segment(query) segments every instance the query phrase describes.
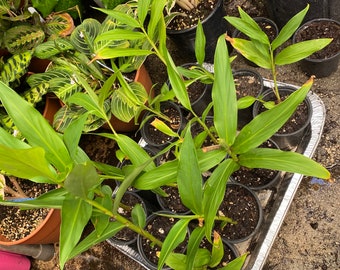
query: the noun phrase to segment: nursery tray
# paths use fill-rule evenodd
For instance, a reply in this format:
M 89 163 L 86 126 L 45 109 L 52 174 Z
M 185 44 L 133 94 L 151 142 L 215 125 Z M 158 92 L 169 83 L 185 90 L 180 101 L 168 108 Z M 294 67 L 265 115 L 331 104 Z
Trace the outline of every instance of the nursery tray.
M 287 173 L 283 175 L 279 184 L 269 189 L 258 191 L 256 192 L 260 200 L 265 213 L 263 223 L 259 232 L 254 236 L 246 241 L 234 245 L 239 253 L 242 254 L 249 250 L 250 253 L 243 269 L 246 270 L 257 270 L 262 269 L 270 252 L 272 246 L 278 233 L 302 179 L 304 175 Z M 308 157 L 312 157 L 320 140 L 325 121 L 326 113 L 324 105 L 318 95 L 311 92 L 307 95 L 312 105 L 312 115 L 310 124 L 307 132 L 295 151 L 299 152 Z M 130 245 L 118 245 L 110 239 L 106 240 L 121 252 L 137 262 L 146 269 L 150 269 L 143 263 L 143 260 L 139 254 L 137 249 L 136 244 Z M 264 86 L 270 89 L 273 85 L 272 81 L 264 79 Z M 283 83 L 279 83 L 280 85 L 293 87 L 297 89 L 297 86 Z

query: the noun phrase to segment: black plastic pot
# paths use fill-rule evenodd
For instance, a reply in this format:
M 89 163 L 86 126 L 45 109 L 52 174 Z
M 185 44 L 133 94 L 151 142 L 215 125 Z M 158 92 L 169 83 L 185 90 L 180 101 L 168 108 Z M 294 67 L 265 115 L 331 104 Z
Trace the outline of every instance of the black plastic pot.
M 276 37 L 278 35 L 279 31 L 278 27 L 274 21 L 268 18 L 264 17 L 256 17 L 254 18 L 253 18 L 261 28 L 268 36 L 270 41 L 272 42 Z M 233 31 L 232 37 L 234 38 L 238 38 L 249 39 L 247 36 L 238 30 L 237 29 Z M 249 65 L 252 66 L 257 67 L 257 65 L 249 60 L 245 58 L 244 57 L 245 62 Z
M 154 228 L 156 228 L 157 233 L 150 233 L 154 235 L 157 234 L 156 236 L 159 240 L 164 241 L 168 233 L 173 226 L 179 219 L 165 217 L 159 215 L 160 213 L 165 214 L 171 214 L 170 212 L 164 211 L 158 211 L 148 216 L 146 223 L 145 229 L 150 232 Z M 138 235 L 137 240 L 137 245 L 138 251 L 143 261 L 143 264 L 147 266 L 151 270 L 157 270 L 157 262 L 152 260 L 153 257 L 156 260 L 152 255 L 161 249 L 157 245 L 153 245 L 150 240 L 145 239 L 142 235 Z M 186 248 L 186 243 L 184 242 L 178 246 L 175 250 L 175 252 L 185 253 Z M 159 219 L 162 220 L 166 220 L 167 224 L 166 223 L 167 227 L 161 227 Z M 145 248 L 146 245 L 151 247 L 151 251 L 146 251 Z M 171 269 L 165 266 L 161 269 Z M 188 236 L 189 234 L 189 228 L 188 230 Z
M 237 99 L 248 96 L 258 97 L 262 92 L 264 87 L 263 82 L 263 78 L 258 72 L 251 70 L 237 70 L 233 72 L 234 81 L 237 95 Z M 243 126 L 251 121 L 253 117 L 252 110 L 253 112 L 253 104 L 252 106 L 242 109 L 238 109 L 238 127 L 240 130 Z
M 137 236 L 138 234 L 126 227 L 125 227 L 114 236 L 106 240 L 111 244 L 122 245 L 130 245 L 136 242 L 137 240 Z M 126 192 L 123 197 L 121 203 L 126 206 L 129 207 L 134 207 L 137 203 L 141 204 L 147 216 L 148 211 L 147 210 L 147 205 L 143 198 L 136 193 L 134 192 Z M 128 219 L 131 219 L 131 211 L 127 210 L 122 207 L 121 208 L 117 211 Z M 132 199 L 136 204 L 132 205 L 128 205 Z
M 227 185 L 225 196 L 223 201 L 227 201 L 226 205 L 221 204 L 219 211 L 221 213 L 237 222 L 236 224 L 229 224 L 229 223 L 222 227 L 217 221 L 213 229 L 219 233 L 224 241 L 235 244 L 243 242 L 255 236 L 262 224 L 263 218 L 263 210 L 260 202 L 254 191 L 242 184 L 229 182 Z M 243 209 L 241 202 L 246 202 Z M 255 211 L 254 215 L 251 214 Z
M 293 37 L 293 43 L 295 43 L 310 39 L 319 38 L 323 38 L 328 37 L 333 39 L 332 43 L 330 44 L 324 49 L 300 61 L 300 66 L 303 72 L 304 72 L 309 76 L 314 75 L 319 78 L 328 76 L 337 71 L 340 57 L 340 22 L 329 19 L 323 18 L 309 21 L 302 25 L 295 33 Z M 310 29 L 316 29 L 312 31 L 318 31 L 317 36 L 308 37 L 309 33 L 307 32 L 312 30 Z M 325 54 L 324 51 L 329 50 L 333 53 L 329 54 L 330 53 Z M 328 33 L 329 29 L 333 29 L 333 33 Z
M 203 27 L 206 38 L 206 47 L 205 49 L 206 55 L 205 62 L 212 62 L 217 41 L 218 37 L 222 34 L 226 32 L 226 23 L 223 17 L 225 15 L 223 5 L 223 0 L 218 0 L 215 8 L 210 15 L 201 22 Z M 195 41 L 197 25 L 193 27 L 181 30 L 177 30 L 167 29 L 167 34 L 170 39 L 176 44 L 179 49 L 179 52 L 182 52 L 186 57 L 190 56 L 193 61 L 195 60 Z
M 268 13 L 270 18 L 276 22 L 280 29 L 287 23 L 290 18 L 303 9 L 304 9 L 308 3 L 310 6 L 309 10 L 306 15 L 303 22 L 318 18 L 329 18 L 340 21 L 340 0 L 312 0 L 314 1 L 306 0 L 298 0 L 300 1 L 292 0 L 267 0 L 266 3 Z
M 256 168 L 250 169 L 241 167 L 240 169 L 232 174 L 230 178 L 232 182 L 241 183 L 248 187 L 254 191 L 258 191 L 273 188 L 282 178 L 284 172 L 266 169 L 260 169 Z M 269 139 L 260 146 L 258 147 L 266 148 L 279 149 L 278 145 L 274 141 Z
M 163 148 L 177 138 L 169 136 L 164 136 L 164 139 L 158 140 L 165 134 L 150 125 L 155 119 L 157 117 L 149 112 L 144 115 L 143 120 L 144 123 L 141 129 L 141 135 L 147 144 L 158 149 Z M 160 108 L 161 113 L 165 114 L 166 116 L 171 117 L 167 113 L 171 110 L 176 112 L 176 122 L 172 122 L 170 125 L 173 130 L 178 133 L 185 127 L 186 120 L 183 116 L 182 111 L 178 105 L 173 102 L 167 101 L 161 103 Z
M 296 128 L 295 131 L 287 133 L 282 133 L 278 132 L 274 134 L 271 138 L 279 147 L 282 150 L 293 150 L 298 146 L 310 127 L 310 122 L 312 114 L 312 106 L 310 101 L 307 97 L 303 102 L 307 108 L 307 119 L 302 126 Z M 275 95 L 272 89 L 267 89 L 269 90 L 264 91 L 262 100 L 266 101 L 275 101 L 276 99 Z M 286 87 L 279 87 L 279 93 L 281 97 L 288 95 L 295 91 L 296 89 L 285 86 Z M 262 103 L 257 100 L 254 104 L 253 112 L 253 116 L 256 117 L 260 112 L 263 107 Z

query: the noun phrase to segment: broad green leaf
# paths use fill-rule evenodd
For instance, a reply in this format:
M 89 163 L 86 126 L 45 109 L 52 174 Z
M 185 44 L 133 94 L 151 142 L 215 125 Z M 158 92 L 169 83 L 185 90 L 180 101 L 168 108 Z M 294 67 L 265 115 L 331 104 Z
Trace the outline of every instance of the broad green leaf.
M 307 4 L 306 8 L 301 11 L 291 18 L 283 27 L 277 36 L 272 43 L 272 50 L 276 49 L 289 39 L 295 32 L 298 28 L 302 22 L 309 8 L 309 4 Z
M 73 195 L 79 197 L 83 199 L 87 199 L 90 192 L 100 184 L 100 180 L 95 168 L 92 163 L 88 162 L 85 164 L 76 164 L 72 170 L 67 177 L 64 184 L 65 189 L 69 191 Z
M 199 21 L 197 25 L 196 31 L 195 44 L 195 53 L 196 59 L 199 65 L 202 65 L 204 61 L 205 57 L 205 52 L 206 40 L 203 27 L 201 22 Z
M 105 213 L 99 212 L 97 213 L 99 214 L 92 215 L 92 216 L 91 220 L 94 226 L 98 236 L 99 237 L 104 233 L 106 229 L 110 222 L 110 216 Z M 106 209 L 112 209 L 113 205 L 112 196 L 112 189 L 108 186 L 103 186 L 101 187 L 101 191 L 103 195 L 104 196 L 95 198 L 95 201 L 105 208 Z
M 315 52 L 320 50 L 327 46 L 334 39 L 328 38 L 319 38 L 321 39 L 317 39 L 305 41 L 293 44 L 285 48 L 281 51 L 275 56 L 275 64 L 278 65 L 284 65 L 296 62 L 309 56 Z
M 94 42 L 96 43 L 100 41 L 108 41 L 123 40 L 127 40 L 142 39 L 146 36 L 143 33 L 131 30 L 126 29 L 122 29 L 116 28 L 100 34 L 95 38 Z
M 152 1 L 151 5 L 150 16 L 150 20 L 148 24 L 147 31 L 150 38 L 155 41 L 157 40 L 157 32 L 159 27 L 159 23 L 160 23 L 163 17 L 163 13 L 167 0 L 158 0 L 156 1 Z
M 112 48 L 106 47 L 104 48 L 103 48 L 99 51 L 96 52 L 96 59 L 108 59 L 121 57 L 136 56 L 146 56 L 152 54 L 152 52 L 151 50 L 147 50 L 132 48 Z
M 241 270 L 244 264 L 247 257 L 248 253 L 246 253 L 241 256 L 238 257 L 232 261 L 227 264 L 227 266 L 219 269 L 221 270 Z
M 82 93 L 78 92 L 80 93 L 76 93 L 66 100 L 70 104 L 75 104 L 81 106 L 86 109 L 89 113 L 93 114 L 101 118 L 105 119 L 107 118 L 106 114 L 102 112 L 101 108 L 99 108 L 98 104 L 88 95 L 86 93 Z
M 101 24 L 95 19 L 91 18 L 87 18 L 79 25 L 74 29 L 70 37 L 71 42 L 75 48 L 77 50 L 87 55 L 91 55 L 94 51 L 93 45 L 95 39 L 100 32 L 100 28 Z
M 244 153 L 258 146 L 268 139 L 280 129 L 286 122 L 294 112 L 299 104 L 304 100 L 311 87 L 313 82 L 313 78 L 311 78 L 299 89 L 295 91 L 286 99 L 271 109 L 263 112 L 256 116 L 251 122 L 244 126 L 236 138 L 235 142 L 232 148 L 233 153 L 238 154 Z
M 20 149 L 28 149 L 32 147 L 23 141 L 17 138 L 0 127 L 0 145 L 6 146 L 11 148 Z
M 219 207 L 223 199 L 226 189 L 226 185 L 231 174 L 239 168 L 239 166 L 236 162 L 231 159 L 226 159 L 220 164 L 214 170 L 211 175 L 206 182 L 204 188 L 204 195 L 203 200 L 204 210 L 205 234 L 208 240 L 211 237 L 214 224 L 214 219 L 217 213 Z
M 216 130 L 219 136 L 228 146 L 232 145 L 236 137 L 237 121 L 237 112 L 236 93 L 235 86 L 230 65 L 228 52 L 225 40 L 223 34 L 218 38 L 214 59 L 214 66 L 215 80 L 212 89 L 212 95 L 214 114 L 214 122 Z
M 70 193 L 65 199 L 63 203 L 61 214 L 62 221 L 61 225 L 60 238 L 59 246 L 60 244 L 60 249 L 59 262 L 62 270 L 66 262 L 69 258 L 73 250 L 82 236 L 83 231 L 89 220 L 92 212 L 92 206 L 81 199 L 73 196 Z
M 183 254 L 177 253 L 170 253 L 167 258 L 165 262 L 167 266 L 168 266 L 172 269 L 181 270 L 185 270 L 190 269 L 192 268 L 187 268 L 187 266 L 186 262 L 188 258 L 188 256 Z
M 133 223 L 141 228 L 144 228 L 146 223 L 146 214 L 143 208 L 140 204 L 137 204 L 133 207 L 131 215 Z
M 165 123 L 161 120 L 157 118 L 155 118 L 150 124 L 158 130 L 167 135 L 173 137 L 179 137 L 179 135 L 175 132 Z
M 236 50 L 246 58 L 260 67 L 267 69 L 271 68 L 270 62 L 270 58 L 269 49 L 264 51 L 265 50 L 259 50 L 256 43 L 253 41 L 237 38 L 232 38 L 227 36 L 226 38 Z
M 240 109 L 244 109 L 250 107 L 257 99 L 255 97 L 251 96 L 246 96 L 244 97 L 243 97 L 237 100 L 237 107 L 240 111 Z
M 100 237 L 98 237 L 98 232 L 94 231 L 90 233 L 87 237 L 76 245 L 71 251 L 66 259 L 67 260 L 69 260 L 79 254 L 87 250 L 93 246 L 114 236 L 114 235 L 125 227 L 126 226 L 118 222 L 110 222 L 103 232 L 100 235 Z
M 11 148 L 0 144 L 0 169 L 11 175 L 26 179 L 32 179 L 39 176 L 47 179 L 41 180 L 44 182 L 48 182 L 52 183 L 58 181 L 57 175 L 50 164 L 47 161 L 45 157 L 45 152 L 43 148 L 37 147 L 26 149 L 19 149 Z
M 57 5 L 58 1 L 59 0 L 40 1 L 42 0 L 32 0 L 32 5 L 41 13 L 43 17 L 47 17 L 53 10 L 53 8 Z
M 66 171 L 72 162 L 66 147 L 58 134 L 53 129 L 44 117 L 40 113 L 24 100 L 13 90 L 5 85 L 0 80 L 0 99 L 7 112 L 23 135 L 32 146 L 40 146 L 46 151 L 46 159 L 55 166 L 58 171 L 62 172 Z
M 257 148 L 249 151 L 243 154 L 239 155 L 239 164 L 246 167 L 251 168 L 263 168 L 301 174 L 308 176 L 318 177 L 324 179 L 330 179 L 330 172 L 321 165 L 309 158 L 301 154 L 294 152 L 288 152 L 275 149 L 265 148 Z
M 190 219 L 181 219 L 172 227 L 163 243 L 158 263 L 158 269 L 162 269 L 163 266 L 166 260 L 166 259 L 169 255 L 178 245 L 184 241 L 186 236 L 188 232 L 188 225 L 190 221 Z
M 187 129 L 180 151 L 178 166 L 177 181 L 179 193 L 182 201 L 185 206 L 189 208 L 192 212 L 198 215 L 202 214 L 203 208 L 202 204 L 203 194 L 203 181 L 199 166 L 195 147 L 190 130 L 191 129 Z

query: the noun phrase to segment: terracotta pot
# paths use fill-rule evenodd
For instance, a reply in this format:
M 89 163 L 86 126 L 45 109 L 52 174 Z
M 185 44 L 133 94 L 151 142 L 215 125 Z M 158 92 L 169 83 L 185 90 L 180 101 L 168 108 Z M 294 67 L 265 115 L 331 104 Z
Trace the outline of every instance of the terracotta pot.
M 54 116 L 58 110 L 62 107 L 62 105 L 58 97 L 53 94 L 47 94 L 45 98 L 45 107 L 43 112 L 43 116 L 47 119 L 50 124 L 53 125 L 53 122 Z
M 6 245 L 29 244 L 46 244 L 55 243 L 59 241 L 60 226 L 61 221 L 60 210 L 55 209 L 51 209 L 47 216 L 41 224 L 29 235 L 19 240 L 15 241 L 11 241 L 4 236 L 0 234 L 0 245 Z
M 116 132 L 129 132 L 136 131 L 139 127 L 139 125 L 135 125 L 134 120 L 133 118 L 130 122 L 124 122 L 120 120 L 114 116 L 112 116 L 110 122 Z M 146 90 L 148 94 L 149 94 L 152 88 L 152 82 L 148 72 L 144 65 L 143 65 L 137 70 L 136 75 L 134 81 L 142 84 Z M 108 125 L 105 124 L 103 127 L 108 129 Z

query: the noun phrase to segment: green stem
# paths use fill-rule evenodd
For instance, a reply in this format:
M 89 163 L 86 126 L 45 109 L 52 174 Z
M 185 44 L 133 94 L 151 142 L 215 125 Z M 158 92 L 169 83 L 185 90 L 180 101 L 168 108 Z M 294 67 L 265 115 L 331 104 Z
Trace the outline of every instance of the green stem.
M 279 93 L 277 79 L 277 74 L 275 62 L 274 57 L 274 52 L 270 47 L 271 63 L 271 71 L 274 84 L 274 93 L 279 104 L 281 101 L 281 99 Z

